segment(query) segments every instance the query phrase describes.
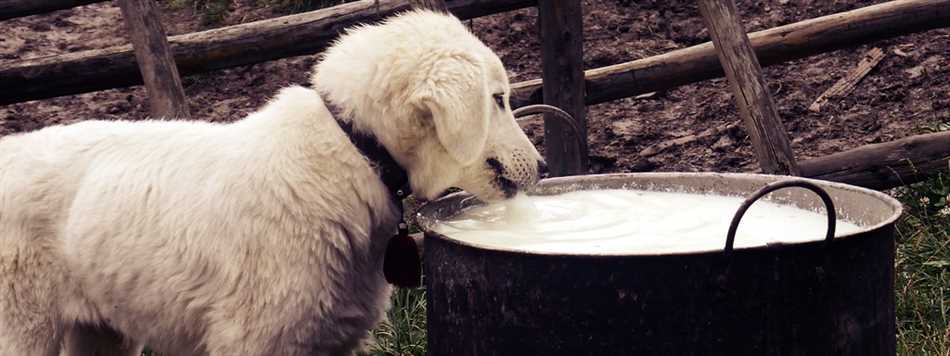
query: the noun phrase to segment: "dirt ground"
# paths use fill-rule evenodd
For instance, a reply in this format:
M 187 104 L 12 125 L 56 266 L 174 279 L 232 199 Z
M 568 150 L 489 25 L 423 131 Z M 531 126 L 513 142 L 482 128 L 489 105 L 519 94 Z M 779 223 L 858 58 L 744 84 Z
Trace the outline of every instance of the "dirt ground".
M 870 143 L 885 142 L 921 132 L 942 123 L 950 123 L 950 29 L 944 28 L 803 59 L 765 69 L 765 73 L 798 160 L 813 158 Z M 654 144 L 740 121 L 725 79 L 715 79 L 681 87 L 644 98 L 630 98 L 588 107 L 591 172 L 670 171 L 756 171 L 757 167 L 748 138 L 741 126 L 712 137 L 643 157 L 641 151 Z M 709 41 L 694 1 L 584 0 L 585 67 L 592 68 L 638 59 Z M 109 2 L 0 22 L 0 61 L 11 61 L 119 45 L 127 42 L 118 8 Z M 316 56 L 304 56 L 182 78 L 194 117 L 219 123 L 239 119 L 261 105 L 283 85 L 305 83 Z M 144 87 L 132 87 L 4 106 L 0 106 L 0 136 L 29 131 L 50 125 L 65 124 L 87 119 L 138 120 L 148 117 L 148 104 Z M 475 33 L 499 54 L 516 81 L 537 78 L 541 72 L 535 8 L 476 19 L 469 22 Z M 753 31 L 866 6 L 880 1 L 841 0 L 772 0 L 738 2 L 747 30 Z M 279 16 L 280 10 L 259 7 L 254 0 L 240 0 L 233 3 L 223 22 L 207 27 L 190 8 L 164 8 L 166 28 L 172 35 Z M 813 100 L 858 63 L 866 50 L 880 46 L 887 56 L 847 97 L 827 103 L 818 114 L 806 110 Z M 544 138 L 538 124 L 527 127 L 534 142 L 541 145 Z

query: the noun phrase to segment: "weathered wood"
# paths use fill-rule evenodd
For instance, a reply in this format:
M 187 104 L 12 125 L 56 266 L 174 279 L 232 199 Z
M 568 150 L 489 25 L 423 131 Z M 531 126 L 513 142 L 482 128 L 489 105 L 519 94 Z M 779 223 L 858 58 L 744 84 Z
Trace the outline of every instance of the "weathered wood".
M 552 176 L 574 175 L 587 173 L 588 159 L 586 136 L 587 130 L 582 49 L 583 43 L 582 5 L 580 0 L 566 0 L 564 1 L 539 1 L 539 18 L 538 16 L 542 50 L 542 62 L 544 82 L 544 104 L 555 106 L 567 112 L 574 118 L 578 132 L 583 139 L 578 141 L 562 122 L 545 113 L 545 151 L 547 163 Z M 576 142 L 583 142 L 582 147 L 577 147 Z
M 134 48 L 135 56 L 149 96 L 151 117 L 156 118 L 190 118 L 188 107 L 176 65 L 168 45 L 164 29 L 160 21 L 159 11 L 152 0 L 117 0 L 128 29 L 129 36 Z
M 950 173 L 950 131 L 913 136 L 885 143 L 867 145 L 854 149 L 814 159 L 801 161 L 799 165 L 803 176 L 839 182 L 876 189 L 887 189 L 920 181 L 938 172 Z
M 413 8 L 422 9 L 427 9 L 435 11 L 443 12 L 448 13 L 449 9 L 444 0 L 409 0 Z
M 107 1 L 105 0 L 0 0 L 0 20 L 50 12 L 58 10 L 67 9 L 78 6 Z
M 288 57 L 316 53 L 324 49 L 343 29 L 356 24 L 371 22 L 411 8 L 408 0 L 362 0 L 325 9 L 172 37 L 168 39 L 181 75 L 194 74 Z M 78 52 L 55 56 L 0 63 L 0 105 L 12 103 L 133 85 L 142 84 L 131 46 L 118 46 L 105 49 Z M 472 18 L 535 5 L 537 0 L 447 0 L 447 4 L 453 14 L 463 19 Z
M 763 172 L 774 174 L 799 174 L 785 127 L 781 121 L 767 85 L 761 72 L 761 68 L 757 58 L 738 16 L 734 0 L 699 0 L 699 8 L 717 50 L 719 59 L 728 80 L 736 102 L 739 114 L 743 120 Z
M 843 77 L 822 94 L 809 106 L 809 110 L 815 112 L 819 112 L 822 105 L 828 101 L 828 99 L 836 97 L 843 97 L 850 93 L 863 78 L 885 57 L 885 53 L 879 48 L 873 48 L 865 54 L 857 66 L 850 71 Z
M 768 66 L 833 50 L 861 45 L 883 39 L 950 26 L 950 0 L 908 0 L 890 2 L 786 25 L 750 34 L 750 39 L 762 66 Z M 285 57 L 319 52 L 337 33 L 325 34 L 353 23 L 358 16 L 345 16 L 335 20 L 325 9 L 308 13 L 168 38 L 181 74 L 188 75 L 261 62 Z M 130 46 L 101 49 L 41 58 L 0 63 L 0 105 L 140 84 Z M 587 105 L 595 104 L 724 76 L 713 45 L 709 42 L 664 54 L 587 71 Z M 537 0 L 448 0 L 452 13 L 461 18 L 466 19 L 532 6 Z M 542 103 L 542 80 L 530 80 L 513 84 L 512 107 Z M 280 38 L 283 45 L 289 42 L 288 37 L 300 39 L 290 49 L 269 44 L 273 38 Z M 364 0 L 343 6 L 353 10 L 373 6 L 373 0 Z M 381 0 L 380 15 L 393 14 L 392 1 Z
M 908 0 L 904 1 L 894 1 L 790 24 L 750 34 L 749 38 L 762 66 L 769 66 L 833 50 L 861 45 L 883 39 L 950 26 L 950 0 Z M 586 71 L 587 87 L 586 103 L 590 105 L 651 92 L 665 90 L 679 86 L 724 76 L 712 43 L 708 42 L 700 45 L 684 48 L 660 55 Z M 513 84 L 512 106 L 519 106 L 542 103 L 542 80 L 530 80 Z

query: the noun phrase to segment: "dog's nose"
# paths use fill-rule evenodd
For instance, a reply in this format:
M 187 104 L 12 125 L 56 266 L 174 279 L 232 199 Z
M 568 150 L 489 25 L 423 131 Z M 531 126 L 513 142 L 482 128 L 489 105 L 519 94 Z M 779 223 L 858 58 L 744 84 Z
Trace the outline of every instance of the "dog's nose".
M 543 178 L 547 178 L 548 177 L 550 172 L 549 173 L 548 167 L 545 161 L 543 160 L 539 160 L 538 163 L 538 171 L 539 177 Z

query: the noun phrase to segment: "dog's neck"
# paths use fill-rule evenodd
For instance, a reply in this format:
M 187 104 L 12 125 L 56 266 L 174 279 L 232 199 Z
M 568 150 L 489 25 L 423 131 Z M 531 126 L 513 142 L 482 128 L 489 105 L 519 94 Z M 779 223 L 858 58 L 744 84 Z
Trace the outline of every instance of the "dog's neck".
M 324 102 L 333 117 L 349 138 L 351 142 L 374 166 L 380 179 L 387 188 L 393 203 L 401 214 L 402 210 L 402 199 L 410 194 L 408 174 L 395 160 L 388 151 L 377 139 L 374 135 L 354 130 L 352 120 L 343 120 L 342 116 L 343 110 L 324 97 Z
M 324 99 L 325 104 L 335 120 L 347 135 L 354 146 L 373 163 L 380 179 L 389 191 L 392 203 L 399 215 L 399 222 L 394 236 L 388 241 L 383 263 L 383 274 L 388 282 L 400 287 L 414 288 L 421 284 L 421 260 L 414 240 L 409 236 L 408 227 L 404 219 L 404 213 L 402 199 L 410 193 L 408 174 L 393 158 L 385 147 L 378 141 L 374 135 L 355 131 L 351 119 L 344 121 L 342 116 L 343 110 L 328 100 Z

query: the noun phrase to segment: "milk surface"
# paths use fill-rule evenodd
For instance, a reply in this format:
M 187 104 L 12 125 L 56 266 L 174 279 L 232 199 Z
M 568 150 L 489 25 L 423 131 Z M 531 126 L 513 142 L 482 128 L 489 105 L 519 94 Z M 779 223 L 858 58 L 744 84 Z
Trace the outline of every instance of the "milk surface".
M 550 196 L 519 196 L 505 202 L 473 207 L 446 221 L 442 221 L 434 227 L 435 231 L 452 238 L 485 247 L 547 253 L 586 254 L 644 254 L 697 252 L 723 249 L 730 220 L 744 199 L 737 197 L 618 189 L 579 191 Z M 772 243 L 790 243 L 822 240 L 826 233 L 827 218 L 823 211 L 819 213 L 760 200 L 747 211 L 739 226 L 735 243 L 736 248 L 760 246 Z M 838 219 L 836 230 L 838 236 L 859 231 L 860 226 Z

